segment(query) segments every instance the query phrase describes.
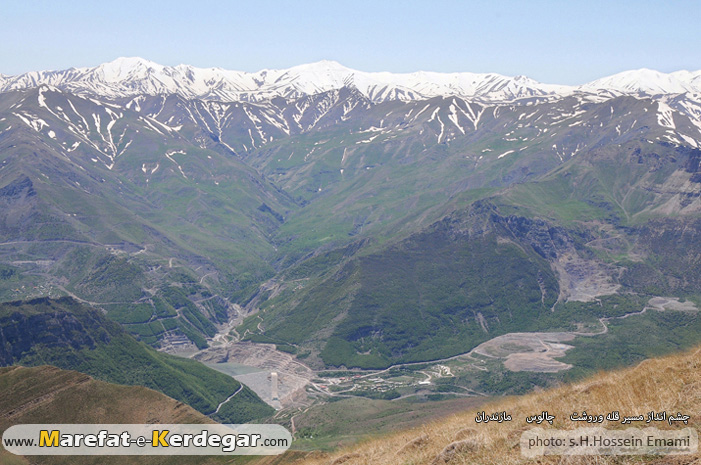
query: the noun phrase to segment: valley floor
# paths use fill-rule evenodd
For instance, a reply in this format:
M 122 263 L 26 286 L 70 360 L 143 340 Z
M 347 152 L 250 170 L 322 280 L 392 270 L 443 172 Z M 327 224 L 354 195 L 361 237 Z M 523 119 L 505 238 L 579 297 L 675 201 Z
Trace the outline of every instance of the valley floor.
M 507 393 L 523 393 L 569 379 L 581 377 L 581 373 L 567 377 L 579 360 L 575 357 L 574 364 L 561 361 L 582 339 L 594 344 L 606 337 L 626 336 L 631 344 L 638 344 L 625 325 L 639 325 L 643 318 L 670 313 L 697 315 L 698 309 L 691 301 L 681 302 L 675 298 L 654 297 L 640 310 L 613 317 L 599 318 L 575 331 L 510 333 L 492 338 L 466 353 L 434 361 L 397 364 L 382 370 L 339 369 L 313 370 L 290 354 L 276 350 L 274 345 L 231 340 L 221 333 L 216 337 L 212 347 L 189 355 L 215 369 L 231 376 L 248 386 L 278 411 L 269 421 L 283 425 L 292 431 L 296 449 L 331 449 L 352 444 L 371 435 L 404 429 L 483 404 L 495 396 Z M 272 399 L 272 373 L 277 373 L 279 397 Z M 614 334 L 609 334 L 609 327 L 614 324 Z M 483 389 L 485 383 L 496 390 Z M 506 385 L 510 391 L 498 391 Z

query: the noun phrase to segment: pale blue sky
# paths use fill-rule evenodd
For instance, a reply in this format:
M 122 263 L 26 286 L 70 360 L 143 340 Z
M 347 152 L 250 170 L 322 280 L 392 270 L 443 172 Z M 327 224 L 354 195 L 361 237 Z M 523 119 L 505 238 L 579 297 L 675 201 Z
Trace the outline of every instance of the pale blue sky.
M 166 65 L 186 64 L 250 71 L 266 68 L 283 68 L 328 58 L 358 70 L 405 72 L 421 70 L 440 71 L 495 72 L 511 76 L 523 74 L 546 83 L 578 84 L 628 69 L 651 68 L 666 72 L 682 69 L 701 70 L 701 0 L 692 1 L 566 1 L 452 1 L 444 0 L 422 1 L 221 1 L 205 0 L 56 2 L 58 1 L 0 1 L 2 21 L 0 31 L 0 74 L 16 74 L 33 70 L 93 66 L 123 56 L 139 56 Z

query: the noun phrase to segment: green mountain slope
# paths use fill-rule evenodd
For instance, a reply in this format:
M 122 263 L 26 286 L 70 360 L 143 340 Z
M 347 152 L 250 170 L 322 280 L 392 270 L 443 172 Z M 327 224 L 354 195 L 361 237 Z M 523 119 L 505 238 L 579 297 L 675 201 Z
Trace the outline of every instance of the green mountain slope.
M 296 346 L 299 354 L 312 355 L 311 363 L 377 368 L 408 361 L 433 360 L 467 352 L 483 341 L 509 332 L 554 330 L 584 324 L 589 316 L 570 311 L 567 302 L 592 301 L 606 295 L 620 294 L 632 307 L 657 296 L 698 299 L 701 294 L 698 252 L 701 241 L 698 200 L 698 162 L 701 151 L 665 143 L 651 144 L 634 141 L 622 146 L 604 146 L 579 155 L 534 181 L 517 184 L 456 211 L 408 238 L 361 244 L 350 259 L 343 249 L 319 255 L 280 276 L 276 296 L 261 304 L 262 312 L 250 318 L 239 330 L 246 338 Z M 617 316 L 615 306 L 599 317 Z
M 274 340 L 297 344 L 320 339 L 319 332 L 332 328 L 331 336 L 322 347 L 321 357 L 326 364 L 378 368 L 392 363 L 442 358 L 460 353 L 495 335 L 532 326 L 543 313 L 549 313 L 558 296 L 557 281 L 547 262 L 528 245 L 514 241 L 508 230 L 493 221 L 490 205 L 480 204 L 464 214 L 451 216 L 427 229 L 389 248 L 348 261 L 338 272 L 316 285 L 287 297 L 279 297 L 271 305 L 277 309 L 264 313 L 264 334 Z M 277 308 L 290 308 L 286 314 Z
M 236 311 L 229 301 L 244 289 L 275 274 L 271 264 L 276 249 L 270 237 L 294 203 L 267 180 L 228 152 L 222 152 L 181 136 L 177 131 L 131 109 L 42 88 L 3 94 L 0 103 L 0 261 L 18 264 L 17 282 L 0 287 L 0 297 L 5 301 L 42 295 L 73 295 L 91 303 L 150 307 L 153 318 L 130 322 L 132 333 L 150 344 L 186 337 L 202 348 L 214 333 L 212 323 L 226 322 Z M 188 286 L 185 298 L 190 304 L 166 302 L 171 284 Z M 163 321 L 158 325 L 143 325 L 144 321 Z M 40 282 L 44 292 L 31 290 Z
M 195 361 L 160 353 L 131 337 L 117 324 L 104 317 L 99 311 L 80 304 L 69 297 L 56 300 L 41 299 L 25 302 L 0 303 L 0 364 L 4 366 L 19 364 L 28 366 L 49 365 L 78 371 L 112 383 L 150 387 L 186 404 L 207 415 L 214 414 L 219 404 L 241 388 L 240 383 Z M 265 404 L 244 385 L 242 392 L 229 402 L 233 405 L 215 417 L 218 421 L 235 423 L 244 422 L 270 415 L 274 410 Z
M 170 96 L 141 96 L 114 100 L 86 98 L 45 86 L 2 94 L 0 101 L 0 281 L 0 300 L 69 295 L 100 307 L 139 340 L 166 350 L 188 343 L 203 349 L 225 324 L 244 324 L 228 336 L 275 343 L 315 364 L 382 366 L 398 361 L 428 359 L 467 351 L 483 340 L 508 332 L 575 324 L 577 320 L 556 311 L 568 302 L 590 301 L 611 294 L 691 298 L 699 295 L 697 257 L 682 250 L 698 248 L 700 137 L 693 98 L 579 93 L 558 97 L 535 97 L 496 105 L 449 96 L 421 100 L 372 102 L 352 87 L 297 98 L 250 102 L 221 102 Z

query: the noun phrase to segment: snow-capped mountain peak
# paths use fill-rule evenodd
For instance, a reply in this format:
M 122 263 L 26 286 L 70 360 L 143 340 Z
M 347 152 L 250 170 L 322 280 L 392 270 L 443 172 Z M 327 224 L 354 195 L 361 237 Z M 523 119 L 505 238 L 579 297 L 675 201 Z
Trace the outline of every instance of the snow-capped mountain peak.
M 650 95 L 667 94 L 677 94 L 689 92 L 698 92 L 701 88 L 701 72 L 680 71 L 669 74 L 646 68 L 626 71 L 591 82 L 579 87 L 581 90 L 588 91 L 607 90 L 627 94 L 646 94 Z
M 260 101 L 277 97 L 294 98 L 352 86 L 371 100 L 377 102 L 388 100 L 411 100 L 451 95 L 483 101 L 508 101 L 523 97 L 553 95 L 564 90 L 569 93 L 569 88 L 542 84 L 524 76 L 513 78 L 496 74 L 416 72 L 412 73 L 364 72 L 351 69 L 335 61 L 327 60 L 295 66 L 287 69 L 266 69 L 253 73 L 226 70 L 219 68 L 197 68 L 189 65 L 165 66 L 139 57 L 122 57 L 95 67 L 53 71 L 32 72 L 17 76 L 7 76 L 0 80 L 0 91 L 32 87 L 42 84 L 48 84 L 80 94 L 119 98 L 139 95 L 178 94 L 186 98 L 200 98 L 227 101 Z
M 138 57 L 122 57 L 95 67 L 52 71 L 31 72 L 17 76 L 0 76 L 0 92 L 46 84 L 82 95 L 91 95 L 117 99 L 145 95 L 177 94 L 188 99 L 216 100 L 225 102 L 248 101 L 263 101 L 278 97 L 289 99 L 350 87 L 354 88 L 372 101 L 425 99 L 440 96 L 455 96 L 485 103 L 509 102 L 526 97 L 560 97 L 578 93 L 592 93 L 600 95 L 641 94 L 649 95 L 693 93 L 701 93 L 701 71 L 681 71 L 667 74 L 648 69 L 628 71 L 594 81 L 578 87 L 544 84 L 522 75 L 510 77 L 494 73 L 442 73 L 423 71 L 410 73 L 364 72 L 346 67 L 335 61 L 327 60 L 295 66 L 287 69 L 266 69 L 253 73 L 226 70 L 219 68 L 198 68 L 188 65 L 166 66 Z
M 150 72 L 163 72 L 164 66 L 158 64 L 138 57 L 120 57 L 111 62 L 102 64 L 93 69 L 95 74 L 99 75 L 107 82 L 118 82 L 126 80 L 136 76 L 141 77 Z M 84 71 L 91 72 L 89 68 Z

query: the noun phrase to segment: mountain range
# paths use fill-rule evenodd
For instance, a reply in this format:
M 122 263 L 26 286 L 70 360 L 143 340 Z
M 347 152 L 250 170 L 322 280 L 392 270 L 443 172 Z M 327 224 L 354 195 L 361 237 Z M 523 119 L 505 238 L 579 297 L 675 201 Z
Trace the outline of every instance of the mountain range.
M 166 67 L 138 58 L 123 58 L 97 67 L 0 77 L 0 298 L 7 300 L 67 296 L 102 309 L 136 338 L 166 351 L 208 347 L 216 338 L 271 343 L 313 366 L 380 368 L 399 363 L 432 360 L 468 352 L 482 342 L 515 331 L 573 330 L 644 307 L 651 298 L 669 298 L 701 305 L 699 250 L 701 199 L 701 72 L 629 71 L 577 87 L 540 84 L 528 78 L 466 73 L 363 73 L 327 61 L 286 69 L 248 73 L 184 66 Z M 675 320 L 663 327 L 672 337 Z
M 48 84 L 80 95 L 120 98 L 148 95 L 176 94 L 188 99 L 200 99 L 227 102 L 272 100 L 277 97 L 292 99 L 340 89 L 345 87 L 357 89 L 364 97 L 375 103 L 393 100 L 420 100 L 441 96 L 454 96 L 484 102 L 507 102 L 526 97 L 561 97 L 578 93 L 596 93 L 607 91 L 618 94 L 701 94 L 701 72 L 680 71 L 667 74 L 648 69 L 624 72 L 577 86 L 543 84 L 524 76 L 509 77 L 493 73 L 442 73 L 422 71 L 402 74 L 383 72 L 362 72 L 345 67 L 337 62 L 327 60 L 280 70 L 262 70 L 254 73 L 226 70 L 219 68 L 197 68 L 189 65 L 165 66 L 137 57 L 123 58 L 91 68 L 72 68 L 67 70 L 31 72 L 16 76 L 0 75 L 0 93 Z

